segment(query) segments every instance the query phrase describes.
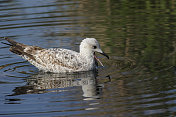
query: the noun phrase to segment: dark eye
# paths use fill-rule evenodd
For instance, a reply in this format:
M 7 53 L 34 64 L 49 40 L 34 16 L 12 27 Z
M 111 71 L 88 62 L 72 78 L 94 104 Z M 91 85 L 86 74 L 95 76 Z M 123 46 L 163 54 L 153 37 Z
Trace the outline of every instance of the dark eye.
M 96 49 L 97 47 L 98 46 L 93 46 L 93 49 Z

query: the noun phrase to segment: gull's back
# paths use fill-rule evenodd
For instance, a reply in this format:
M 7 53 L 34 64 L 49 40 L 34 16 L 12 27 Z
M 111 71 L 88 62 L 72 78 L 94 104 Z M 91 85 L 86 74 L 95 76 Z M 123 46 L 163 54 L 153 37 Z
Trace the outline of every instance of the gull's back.
M 33 60 L 28 58 L 28 56 L 26 56 L 22 57 L 28 60 L 28 61 L 41 70 L 44 70 L 45 72 L 49 71 L 50 72 L 57 72 L 55 73 L 62 72 L 70 72 L 81 71 L 83 70 L 84 72 L 84 67 L 82 67 L 86 62 L 82 58 L 79 53 L 70 50 L 57 48 L 52 48 L 50 49 L 45 49 L 36 51 L 33 55 L 34 55 L 36 59 L 34 62 Z
M 34 46 L 30 46 L 20 43 L 14 41 L 10 39 L 6 38 L 6 39 L 11 45 L 10 51 L 16 54 L 17 54 L 27 60 L 32 64 L 38 68 L 40 70 L 42 70 L 46 72 L 53 72 L 58 73 L 63 72 L 67 72 L 86 71 L 94 69 L 92 65 L 88 65 L 87 61 L 80 55 L 80 53 L 70 50 L 65 49 L 55 48 L 45 49 L 40 47 Z

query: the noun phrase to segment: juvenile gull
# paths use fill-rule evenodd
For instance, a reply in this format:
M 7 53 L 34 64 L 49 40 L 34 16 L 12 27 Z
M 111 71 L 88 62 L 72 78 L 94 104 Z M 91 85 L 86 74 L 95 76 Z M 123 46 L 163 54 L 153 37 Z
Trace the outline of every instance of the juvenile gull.
M 87 38 L 82 41 L 80 45 L 80 52 L 76 52 L 71 50 L 59 48 L 52 48 L 46 49 L 39 47 L 35 46 L 31 46 L 16 42 L 10 39 L 6 38 L 5 38 L 10 44 L 10 51 L 20 56 L 28 61 L 35 66 L 40 70 L 47 72 L 61 73 L 62 72 L 70 72 L 87 71 L 96 69 L 97 61 L 98 61 L 102 64 L 99 60 L 95 55 L 95 52 L 98 52 L 105 56 L 109 59 L 109 58 L 100 48 L 100 46 L 98 42 L 95 38 Z

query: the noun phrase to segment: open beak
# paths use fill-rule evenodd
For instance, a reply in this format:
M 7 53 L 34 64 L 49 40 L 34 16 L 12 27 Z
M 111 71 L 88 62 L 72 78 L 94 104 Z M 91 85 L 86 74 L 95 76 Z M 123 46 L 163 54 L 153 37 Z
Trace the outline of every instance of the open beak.
M 106 53 L 102 52 L 103 53 L 99 53 L 101 54 L 108 58 L 109 60 L 109 57 Z
M 100 49 L 98 49 L 95 51 L 103 55 L 109 59 L 109 56 Z
M 100 49 L 96 51 L 103 55 L 109 59 L 109 56 L 106 54 Z M 94 57 L 101 65 L 101 66 L 105 67 L 104 66 L 99 59 L 95 56 L 95 51 L 94 53 Z

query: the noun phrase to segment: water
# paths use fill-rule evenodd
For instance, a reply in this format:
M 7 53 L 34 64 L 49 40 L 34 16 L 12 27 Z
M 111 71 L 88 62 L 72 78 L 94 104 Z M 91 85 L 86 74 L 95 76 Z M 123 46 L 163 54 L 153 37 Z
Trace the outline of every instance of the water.
M 121 1 L 113 0 L 105 0 L 101 1 L 91 0 L 69 0 L 65 1 L 61 0 L 0 0 L 0 37 L 6 36 L 16 41 L 31 45 L 35 45 L 46 48 L 54 47 L 58 47 L 70 49 L 77 51 L 79 50 L 79 43 L 86 37 L 94 37 L 99 41 L 103 50 L 110 56 L 110 60 L 98 55 L 104 64 L 104 68 L 100 67 L 98 73 L 90 72 L 85 72 L 70 74 L 61 74 L 41 73 L 33 66 L 21 58 L 8 51 L 8 46 L 0 44 L 0 116 L 5 117 L 9 116 L 16 117 L 27 117 L 40 116 L 45 117 L 68 116 L 112 116 L 116 117 L 123 116 L 133 116 L 137 117 L 146 116 L 176 116 L 176 36 L 176 2 L 164 0 L 158 1 L 133 1 L 125 0 Z M 0 42 L 6 42 L 1 37 Z

